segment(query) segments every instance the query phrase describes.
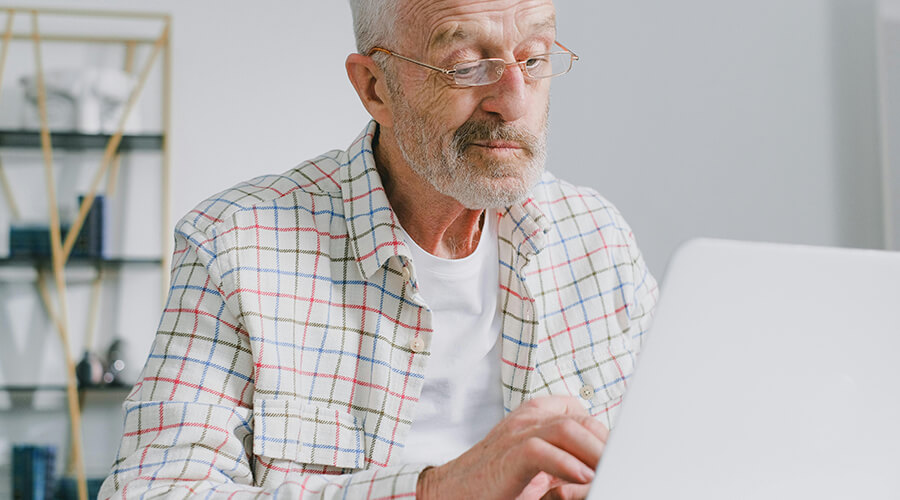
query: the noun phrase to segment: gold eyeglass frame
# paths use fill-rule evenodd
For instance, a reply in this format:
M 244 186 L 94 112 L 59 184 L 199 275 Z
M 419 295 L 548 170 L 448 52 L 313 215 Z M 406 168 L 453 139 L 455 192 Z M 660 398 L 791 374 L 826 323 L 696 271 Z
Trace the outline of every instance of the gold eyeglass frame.
M 555 45 L 559 46 L 565 52 L 552 52 L 534 55 L 525 60 L 509 62 L 499 58 L 487 58 L 460 62 L 455 65 L 453 69 L 442 68 L 425 63 L 397 53 L 381 47 L 374 47 L 368 52 L 367 56 L 371 57 L 374 53 L 379 52 L 387 54 L 440 73 L 453 80 L 456 86 L 464 88 L 491 85 L 501 79 L 504 71 L 499 72 L 496 79 L 490 82 L 475 85 L 467 84 L 461 84 L 456 81 L 455 76 L 457 71 L 456 67 L 463 64 L 470 64 L 485 61 L 502 61 L 504 65 L 504 69 L 510 66 L 519 66 L 525 76 L 534 79 L 548 79 L 568 73 L 574 65 L 574 62 L 580 59 L 578 55 L 566 47 L 558 41 L 554 41 Z M 571 56 L 569 67 L 564 72 L 547 76 L 539 77 L 532 76 L 524 65 L 531 59 L 538 57 L 565 53 Z

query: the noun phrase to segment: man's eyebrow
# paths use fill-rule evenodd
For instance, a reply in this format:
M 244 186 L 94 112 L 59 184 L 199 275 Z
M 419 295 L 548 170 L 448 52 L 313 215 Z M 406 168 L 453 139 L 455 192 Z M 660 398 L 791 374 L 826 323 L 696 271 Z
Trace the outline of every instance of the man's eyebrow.
M 466 39 L 469 35 L 460 25 L 439 31 L 432 39 L 429 45 L 431 49 L 439 48 L 450 44 L 453 42 Z
M 437 32 L 432 38 L 428 48 L 434 49 L 445 46 L 457 41 L 464 40 L 471 36 L 462 26 L 457 25 Z M 548 17 L 534 23 L 529 26 L 529 31 L 533 33 L 538 33 L 548 31 L 556 31 L 556 19 L 554 14 Z
M 555 15 L 552 15 L 538 22 L 533 23 L 530 27 L 530 31 L 533 33 L 539 33 L 545 31 L 553 31 L 555 35 L 556 27 L 556 19 Z

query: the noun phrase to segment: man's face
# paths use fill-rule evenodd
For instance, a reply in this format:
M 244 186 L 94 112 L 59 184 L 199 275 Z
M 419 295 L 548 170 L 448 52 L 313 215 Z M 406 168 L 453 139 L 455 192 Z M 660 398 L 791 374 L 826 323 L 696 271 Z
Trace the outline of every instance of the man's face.
M 518 66 L 507 67 L 499 81 L 488 86 L 457 88 L 441 73 L 394 58 L 389 63 L 388 85 L 392 103 L 394 133 L 403 156 L 415 172 L 429 182 L 440 192 L 455 199 L 468 208 L 475 209 L 506 206 L 522 199 L 539 179 L 546 155 L 546 131 L 549 102 L 549 79 L 534 80 L 525 76 Z M 555 11 L 551 0 L 500 0 L 475 2 L 471 0 L 406 0 L 401 3 L 397 35 L 400 46 L 391 50 L 441 68 L 452 68 L 456 63 L 484 58 L 500 58 L 509 62 L 552 51 L 555 38 Z

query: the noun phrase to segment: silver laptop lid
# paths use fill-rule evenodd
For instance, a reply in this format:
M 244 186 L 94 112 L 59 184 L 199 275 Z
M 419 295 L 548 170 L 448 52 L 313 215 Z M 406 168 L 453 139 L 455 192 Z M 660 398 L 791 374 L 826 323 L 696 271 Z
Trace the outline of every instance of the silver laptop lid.
M 795 499 L 900 498 L 900 253 L 696 239 L 683 247 L 672 260 L 663 286 L 659 310 L 591 489 L 590 499 Z

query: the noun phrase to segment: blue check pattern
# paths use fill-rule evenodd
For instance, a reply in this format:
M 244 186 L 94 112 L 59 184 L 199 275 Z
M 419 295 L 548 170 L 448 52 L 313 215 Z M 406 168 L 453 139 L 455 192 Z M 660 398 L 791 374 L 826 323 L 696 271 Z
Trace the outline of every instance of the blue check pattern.
M 416 269 L 377 172 L 371 146 L 378 127 L 373 121 L 347 150 L 329 152 L 282 175 L 261 176 L 203 201 L 178 222 L 170 292 L 147 364 L 125 406 L 124 432 L 117 458 L 101 491 L 100 498 L 200 497 L 259 498 L 414 498 L 418 475 L 428 464 L 403 464 L 403 449 L 423 383 L 433 333 L 431 312 L 416 291 Z M 595 418 L 612 428 L 657 300 L 657 285 L 647 269 L 628 226 L 615 208 L 593 190 L 574 187 L 547 173 L 526 201 L 500 211 L 499 226 L 502 402 L 507 413 L 538 395 L 576 395 Z M 426 348 L 411 348 L 418 338 Z

